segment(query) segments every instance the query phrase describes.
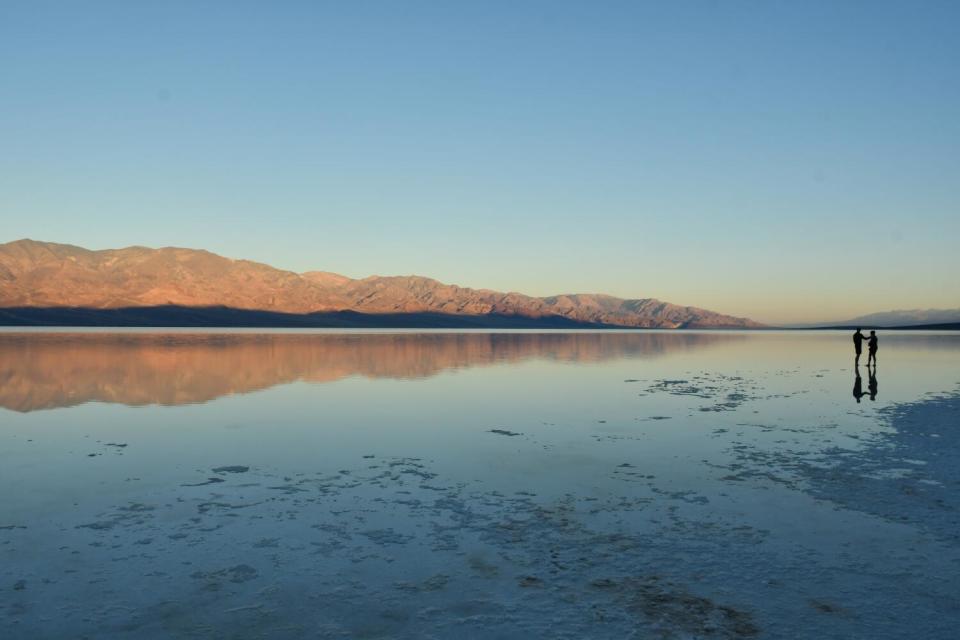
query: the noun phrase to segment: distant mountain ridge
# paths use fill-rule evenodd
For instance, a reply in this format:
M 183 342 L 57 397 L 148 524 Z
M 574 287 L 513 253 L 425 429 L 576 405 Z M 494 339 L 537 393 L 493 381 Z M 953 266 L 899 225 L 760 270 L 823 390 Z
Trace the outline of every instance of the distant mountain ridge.
M 283 314 L 316 314 L 350 312 L 373 315 L 438 314 L 447 317 L 467 317 L 482 322 L 484 318 L 517 318 L 550 324 L 560 320 L 581 325 L 650 328 L 753 328 L 763 326 L 753 321 L 693 307 L 675 305 L 650 298 L 627 300 L 601 294 L 571 294 L 538 298 L 517 293 L 460 287 L 419 276 L 376 276 L 354 279 L 334 273 L 315 271 L 298 274 L 251 261 L 230 259 L 200 249 L 131 247 L 96 251 L 64 244 L 21 240 L 0 245 L 0 309 L 49 309 L 66 308 L 112 310 L 153 307 L 202 308 L 212 307 Z
M 956 309 L 930 309 L 896 310 L 875 313 L 859 316 L 843 323 L 851 325 L 859 324 L 889 327 L 899 327 L 915 325 L 931 325 L 960 323 L 960 308 Z

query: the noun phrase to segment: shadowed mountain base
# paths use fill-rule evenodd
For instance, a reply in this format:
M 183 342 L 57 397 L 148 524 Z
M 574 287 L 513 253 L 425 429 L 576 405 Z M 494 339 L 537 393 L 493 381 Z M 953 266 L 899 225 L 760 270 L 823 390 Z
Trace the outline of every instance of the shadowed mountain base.
M 22 307 L 0 308 L 0 326 L 100 326 L 123 327 L 239 327 L 284 328 L 481 328 L 553 329 L 644 328 L 575 321 L 561 316 L 545 316 L 537 317 L 502 314 L 469 315 L 432 313 L 362 313 L 351 311 L 319 312 L 303 314 L 241 309 L 219 306 L 205 307 L 165 306 L 101 309 L 74 307 Z M 696 324 L 691 323 L 677 328 L 699 328 Z

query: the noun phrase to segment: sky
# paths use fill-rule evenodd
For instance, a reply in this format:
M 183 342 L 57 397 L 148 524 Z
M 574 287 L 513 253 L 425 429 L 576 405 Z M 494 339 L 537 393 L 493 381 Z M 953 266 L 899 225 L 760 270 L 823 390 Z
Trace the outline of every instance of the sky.
M 350 276 L 420 274 L 455 284 L 540 295 L 599 291 L 627 298 L 653 297 L 772 323 L 830 321 L 888 309 L 960 307 L 960 3 L 927 1 L 691 2 L 683 1 L 279 2 L 60 2 L 0 1 L 0 243 L 26 237 L 99 249 L 134 245 L 194 247 L 296 271 L 327 270 Z

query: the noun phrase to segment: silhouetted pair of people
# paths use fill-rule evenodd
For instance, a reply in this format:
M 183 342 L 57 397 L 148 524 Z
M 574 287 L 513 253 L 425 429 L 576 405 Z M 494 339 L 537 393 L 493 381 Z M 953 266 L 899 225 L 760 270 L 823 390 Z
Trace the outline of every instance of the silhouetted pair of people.
M 877 363 L 878 338 L 875 330 L 871 330 L 869 338 L 863 335 L 859 327 L 853 335 L 853 339 L 855 350 L 855 379 L 853 395 L 859 404 L 862 397 L 868 394 L 863 392 L 862 383 L 859 368 L 859 362 L 862 352 L 862 342 L 867 341 L 868 353 L 867 367 L 868 375 L 868 391 L 871 401 L 875 401 L 878 393 L 878 385 L 876 373 Z
M 875 401 L 877 397 L 878 392 L 877 369 L 875 364 L 872 367 L 867 365 L 868 377 L 868 393 L 863 392 L 862 380 L 858 366 L 855 367 L 855 381 L 853 391 L 853 396 L 859 404 L 863 396 L 869 394 L 871 401 Z
M 858 366 L 862 351 L 862 343 L 865 339 L 868 343 L 868 358 L 867 365 L 870 366 L 871 362 L 876 366 L 876 355 L 878 348 L 878 338 L 875 331 L 871 330 L 869 338 L 863 335 L 859 327 L 853 335 L 853 339 L 855 350 L 855 366 Z

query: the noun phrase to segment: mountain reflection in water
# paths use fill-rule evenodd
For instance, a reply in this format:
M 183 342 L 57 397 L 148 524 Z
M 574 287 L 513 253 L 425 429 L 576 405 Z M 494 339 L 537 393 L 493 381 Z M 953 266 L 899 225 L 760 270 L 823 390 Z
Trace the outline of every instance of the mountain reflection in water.
M 206 402 L 228 394 L 242 394 L 297 381 L 325 383 L 356 375 L 374 378 L 412 379 L 430 377 L 446 370 L 538 359 L 583 363 L 629 358 L 654 358 L 670 352 L 698 349 L 745 337 L 734 333 L 338 333 L 321 334 L 99 333 L 0 333 L 0 407 L 22 412 L 71 406 L 93 401 L 137 405 L 178 405 Z

